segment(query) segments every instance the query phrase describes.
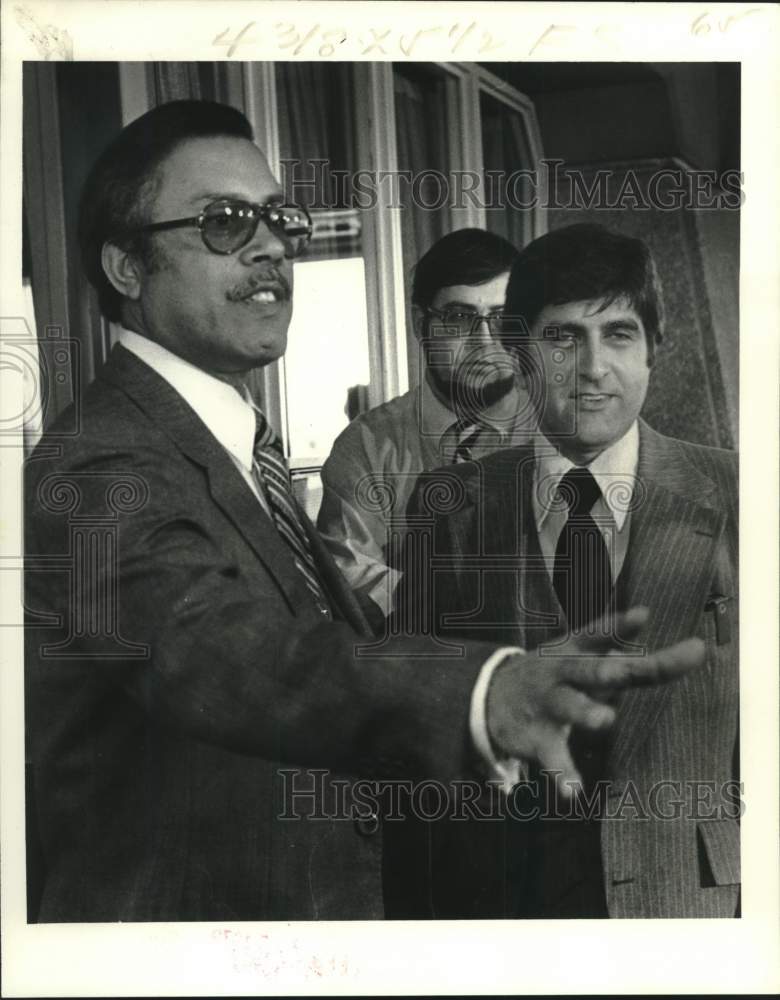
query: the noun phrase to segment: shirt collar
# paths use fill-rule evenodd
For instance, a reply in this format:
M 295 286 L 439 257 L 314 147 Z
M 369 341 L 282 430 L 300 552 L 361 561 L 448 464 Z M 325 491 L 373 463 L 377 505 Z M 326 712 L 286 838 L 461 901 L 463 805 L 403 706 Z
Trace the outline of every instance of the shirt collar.
M 639 440 L 638 424 L 635 420 L 626 433 L 617 441 L 602 452 L 587 466 L 596 480 L 602 493 L 602 499 L 611 511 L 619 532 L 623 528 L 628 512 L 630 499 L 633 493 L 638 462 Z M 541 433 L 537 433 L 534 443 L 536 459 L 535 470 L 535 485 L 544 484 L 544 497 L 548 498 L 553 495 L 561 479 L 575 464 L 562 455 Z M 533 490 L 533 500 L 537 526 L 541 527 L 550 511 L 550 504 Z
M 251 472 L 256 423 L 254 407 L 230 385 L 207 373 L 174 354 L 159 344 L 130 330 L 120 327 L 119 342 L 169 383 L 172 387 L 191 407 L 216 439 L 246 470 Z

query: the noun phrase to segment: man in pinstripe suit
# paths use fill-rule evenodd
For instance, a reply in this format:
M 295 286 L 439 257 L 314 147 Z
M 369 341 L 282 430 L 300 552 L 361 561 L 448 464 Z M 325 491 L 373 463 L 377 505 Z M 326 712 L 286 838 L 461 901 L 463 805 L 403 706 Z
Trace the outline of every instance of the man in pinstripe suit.
M 433 534 L 433 619 L 439 639 L 477 635 L 550 653 L 579 631 L 607 627 L 621 608 L 647 606 L 650 616 L 638 639 L 638 656 L 689 635 L 700 635 L 706 643 L 706 666 L 671 687 L 629 691 L 619 704 L 615 728 L 605 740 L 570 739 L 570 750 L 584 780 L 581 808 L 568 819 L 555 814 L 555 801 L 540 792 L 530 808 L 512 789 L 513 818 L 541 813 L 533 822 L 434 824 L 425 836 L 429 875 L 421 908 L 411 895 L 404 915 L 568 917 L 734 917 L 739 904 L 739 847 L 737 603 L 737 454 L 663 437 L 639 419 L 662 326 L 662 304 L 653 261 L 645 244 L 590 224 L 556 230 L 527 246 L 513 267 L 507 291 L 506 310 L 539 419 L 539 433 L 533 447 L 506 449 L 479 462 L 433 473 L 421 482 L 409 512 L 427 519 Z M 448 510 L 436 512 L 436 480 L 448 486 Z M 588 542 L 572 542 L 576 514 L 589 528 Z M 587 482 L 587 500 L 562 496 L 576 482 Z M 496 757 L 507 755 L 494 740 Z

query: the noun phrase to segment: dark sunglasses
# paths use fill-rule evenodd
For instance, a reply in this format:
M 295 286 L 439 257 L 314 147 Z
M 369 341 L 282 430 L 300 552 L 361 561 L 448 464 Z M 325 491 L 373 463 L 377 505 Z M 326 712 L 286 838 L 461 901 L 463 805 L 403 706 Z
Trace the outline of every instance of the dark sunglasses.
M 204 245 L 213 253 L 226 255 L 231 254 L 247 245 L 254 236 L 260 220 L 285 244 L 285 257 L 292 258 L 299 256 L 308 244 L 312 233 L 312 220 L 306 209 L 295 205 L 272 203 L 260 205 L 233 199 L 221 199 L 206 206 L 199 216 L 149 224 L 115 234 L 109 239 L 113 241 L 146 232 L 153 232 L 186 227 L 198 227 Z

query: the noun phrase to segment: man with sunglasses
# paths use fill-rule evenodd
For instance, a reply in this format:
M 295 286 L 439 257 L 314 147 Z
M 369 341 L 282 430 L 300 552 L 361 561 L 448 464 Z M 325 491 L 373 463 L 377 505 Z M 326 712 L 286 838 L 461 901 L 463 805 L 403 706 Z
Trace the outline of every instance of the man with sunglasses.
M 521 388 L 515 357 L 502 346 L 504 301 L 509 272 L 518 251 L 508 240 L 484 230 L 469 227 L 443 236 L 424 254 L 415 267 L 411 293 L 413 327 L 419 347 L 421 383 L 410 391 L 355 418 L 336 441 L 322 470 L 323 496 L 317 526 L 375 630 L 381 632 L 392 607 L 399 578 L 393 544 L 402 534 L 403 515 L 419 474 L 442 466 L 480 458 L 502 447 L 521 444 L 528 440 L 533 425 L 526 392 Z
M 118 344 L 84 397 L 76 436 L 60 435 L 74 414 L 54 422 L 27 466 L 26 519 L 28 637 L 26 714 L 31 783 L 43 861 L 39 907 L 31 900 L 31 919 L 43 922 L 367 918 L 383 916 L 379 811 L 349 796 L 353 776 L 450 780 L 490 774 L 490 738 L 519 755 L 559 760 L 570 724 L 599 729 L 612 721 L 606 692 L 671 679 L 698 663 L 702 649 L 689 642 L 639 664 L 607 656 L 539 662 L 489 644 L 471 643 L 454 659 L 430 661 L 426 642 L 410 638 L 371 649 L 368 625 L 316 533 L 295 504 L 278 440 L 246 390 L 247 375 L 283 354 L 292 306 L 293 261 L 311 232 L 305 212 L 283 204 L 282 193 L 240 112 L 207 102 L 177 102 L 160 106 L 129 125 L 100 156 L 84 186 L 79 229 L 83 261 L 106 317 L 122 325 Z M 497 656 L 502 662 L 499 685 L 488 687 Z M 642 613 L 629 616 L 627 629 L 639 627 Z

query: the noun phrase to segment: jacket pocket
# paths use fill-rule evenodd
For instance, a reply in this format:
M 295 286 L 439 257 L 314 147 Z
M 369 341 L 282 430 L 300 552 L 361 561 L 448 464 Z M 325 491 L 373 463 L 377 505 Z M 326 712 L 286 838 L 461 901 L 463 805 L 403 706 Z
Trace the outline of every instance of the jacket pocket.
M 741 882 L 740 865 L 740 826 L 734 819 L 718 819 L 697 822 L 697 838 L 702 863 L 701 868 L 702 884 L 719 886 L 737 884 Z
M 734 622 L 734 617 L 736 613 L 736 604 L 733 597 L 719 593 L 710 596 L 704 606 L 706 627 L 706 639 L 713 642 L 718 647 L 731 644 L 733 640 Z

